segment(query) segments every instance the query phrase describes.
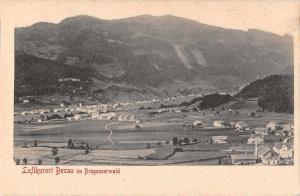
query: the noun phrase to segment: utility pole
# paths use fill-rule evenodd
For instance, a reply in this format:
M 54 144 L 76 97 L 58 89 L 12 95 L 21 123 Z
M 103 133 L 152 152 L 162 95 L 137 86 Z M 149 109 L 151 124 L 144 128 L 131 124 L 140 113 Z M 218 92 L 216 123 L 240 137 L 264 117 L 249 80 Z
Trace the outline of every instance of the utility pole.
M 256 158 L 258 154 L 257 145 L 257 141 L 258 139 L 256 137 L 255 142 L 255 154 Z

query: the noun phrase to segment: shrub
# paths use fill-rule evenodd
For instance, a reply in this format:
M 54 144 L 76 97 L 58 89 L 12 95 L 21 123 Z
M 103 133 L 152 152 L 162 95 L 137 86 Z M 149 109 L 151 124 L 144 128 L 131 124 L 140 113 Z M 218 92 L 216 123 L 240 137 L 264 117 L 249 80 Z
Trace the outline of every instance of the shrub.
M 179 139 L 178 142 L 179 145 L 182 145 L 183 144 L 183 140 L 181 139 Z
M 147 143 L 146 146 L 147 149 L 150 149 L 150 143 Z
M 188 137 L 185 137 L 183 141 L 183 143 L 188 144 L 190 143 L 190 141 Z
M 57 155 L 54 159 L 56 164 L 58 164 L 60 161 L 60 159 Z
M 34 140 L 34 147 L 37 147 L 38 143 L 37 140 Z
M 58 154 L 58 148 L 57 147 L 53 147 L 52 150 L 52 155 L 55 156 Z
M 71 138 L 70 140 L 69 138 L 68 143 L 68 148 L 74 148 L 74 144 Z
M 172 142 L 174 146 L 178 145 L 178 137 L 173 137 Z

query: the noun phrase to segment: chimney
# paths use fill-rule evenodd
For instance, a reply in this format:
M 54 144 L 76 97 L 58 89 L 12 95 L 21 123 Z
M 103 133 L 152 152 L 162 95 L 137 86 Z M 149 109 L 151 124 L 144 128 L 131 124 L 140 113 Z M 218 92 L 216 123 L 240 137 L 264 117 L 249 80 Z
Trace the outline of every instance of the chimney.
M 255 144 L 255 155 L 257 158 L 258 153 L 257 146 L 257 139 L 256 137 Z

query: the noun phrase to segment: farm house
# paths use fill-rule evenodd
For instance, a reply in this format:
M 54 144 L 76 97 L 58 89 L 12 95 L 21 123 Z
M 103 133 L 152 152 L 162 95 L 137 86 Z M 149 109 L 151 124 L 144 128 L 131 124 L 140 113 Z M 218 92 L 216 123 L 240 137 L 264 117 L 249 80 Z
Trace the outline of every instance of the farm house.
M 193 122 L 193 126 L 196 127 L 204 127 L 205 125 L 205 123 L 199 120 L 197 120 Z
M 216 121 L 214 121 L 213 124 L 214 127 L 221 128 L 225 128 L 225 124 L 224 121 L 220 120 Z
M 219 144 L 223 143 L 227 143 L 227 136 L 212 136 L 212 143 L 216 143 Z
M 248 140 L 247 143 L 250 144 L 260 144 L 264 143 L 264 139 L 263 136 L 252 134 Z

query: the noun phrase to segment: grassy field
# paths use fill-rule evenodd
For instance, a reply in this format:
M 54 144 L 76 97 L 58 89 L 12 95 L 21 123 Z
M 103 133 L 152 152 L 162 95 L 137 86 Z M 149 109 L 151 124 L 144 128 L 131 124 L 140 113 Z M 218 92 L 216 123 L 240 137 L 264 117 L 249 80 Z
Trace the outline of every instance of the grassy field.
M 113 145 L 106 139 L 111 133 L 105 129 L 105 125 L 115 121 L 95 120 L 52 122 L 29 124 L 14 124 L 14 157 L 19 159 L 28 158 L 28 164 L 37 164 L 40 158 L 43 164 L 51 165 L 55 164 L 51 151 L 51 147 L 59 147 L 59 151 L 58 155 L 61 160 L 60 164 L 69 165 L 166 165 L 170 164 L 179 165 L 218 165 L 221 158 L 230 154 L 230 152 L 224 152 L 234 145 L 245 144 L 252 131 L 244 132 L 240 132 L 234 131 L 234 128 L 202 128 L 182 127 L 183 122 L 192 122 L 196 120 L 202 120 L 208 126 L 212 126 L 214 120 L 237 121 L 246 121 L 250 126 L 257 127 L 264 127 L 267 121 L 293 121 L 293 115 L 291 114 L 264 112 L 266 113 L 257 113 L 257 117 L 252 117 L 247 114 L 256 109 L 254 102 L 247 102 L 243 105 L 232 102 L 224 105 L 225 111 L 221 107 L 214 109 L 219 111 L 218 115 L 214 111 L 208 110 L 197 112 L 185 113 L 167 112 L 155 115 L 154 118 L 148 118 L 148 110 L 141 111 L 133 109 L 128 112 L 144 122 L 138 125 L 142 128 L 135 128 L 135 122 L 117 122 L 110 126 L 112 133 L 111 138 Z M 187 137 L 191 140 L 210 137 L 215 135 L 226 135 L 228 138 L 228 144 L 198 144 L 178 146 L 183 152 L 177 151 L 174 154 L 174 147 L 170 144 L 166 144 L 167 141 L 171 142 L 173 137 L 177 137 L 180 139 Z M 85 154 L 83 149 L 66 149 L 68 139 L 72 139 L 76 146 L 89 144 L 92 149 L 89 154 Z M 265 142 L 275 142 L 280 141 L 280 136 L 269 135 L 265 137 Z M 239 110 L 239 114 L 227 112 L 233 105 Z M 181 123 L 171 123 L 167 122 L 171 119 L 175 119 Z M 38 147 L 32 147 L 35 139 L 38 143 Z M 145 157 L 151 158 L 148 160 L 138 158 Z M 151 149 L 146 149 L 149 142 Z M 28 148 L 21 147 L 26 144 Z M 183 117 L 184 113 L 188 117 Z

